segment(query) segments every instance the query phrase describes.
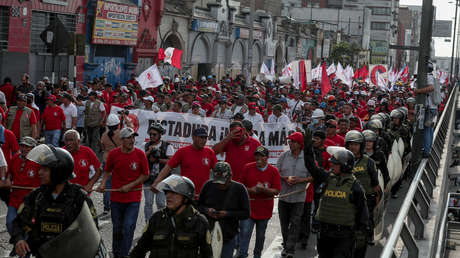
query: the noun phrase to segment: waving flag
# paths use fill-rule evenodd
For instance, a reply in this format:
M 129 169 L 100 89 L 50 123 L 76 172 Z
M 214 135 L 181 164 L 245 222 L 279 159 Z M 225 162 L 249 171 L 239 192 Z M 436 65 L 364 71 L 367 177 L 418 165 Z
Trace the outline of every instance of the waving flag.
M 323 98 L 331 89 L 332 88 L 330 82 L 326 69 L 326 64 L 327 63 L 323 62 L 322 67 L 321 84 L 321 97 Z
M 266 62 L 263 62 L 260 69 L 260 73 L 263 74 L 269 75 L 270 73 L 269 69 L 268 68 L 265 63 Z
M 183 51 L 175 48 L 169 47 L 164 51 L 164 62 L 167 63 L 168 63 L 175 67 L 179 69 L 181 69 L 181 59 Z
M 336 66 L 332 63 L 327 69 L 327 75 L 330 76 L 330 75 L 335 73 L 336 71 Z
M 157 66 L 154 64 L 146 70 L 139 75 L 136 79 L 139 83 L 143 89 L 151 88 L 155 88 L 163 84 L 163 81 Z

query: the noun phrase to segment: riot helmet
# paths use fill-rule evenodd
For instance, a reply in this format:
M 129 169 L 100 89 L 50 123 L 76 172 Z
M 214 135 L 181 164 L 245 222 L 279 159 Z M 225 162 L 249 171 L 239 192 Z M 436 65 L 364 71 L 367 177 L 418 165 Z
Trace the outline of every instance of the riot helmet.
M 352 130 L 348 132 L 347 133 L 345 136 L 345 147 L 348 148 L 349 143 L 353 142 L 358 143 L 360 143 L 360 153 L 362 153 L 363 152 L 365 143 L 363 134 L 360 132 L 356 130 Z
M 408 103 L 406 104 L 415 104 L 416 103 L 416 99 L 412 97 L 409 97 L 406 102 Z
M 394 109 L 390 114 L 390 116 L 393 120 L 393 118 L 403 119 L 404 115 L 404 113 L 398 109 Z
M 354 167 L 355 158 L 354 154 L 350 151 L 342 147 L 333 146 L 329 146 L 326 150 L 331 156 L 328 161 L 335 164 L 339 164 L 341 168 L 341 172 L 347 173 L 351 173 Z
M 52 145 L 40 144 L 32 149 L 27 155 L 27 159 L 39 164 L 39 165 L 47 167 L 50 169 L 50 177 L 52 185 L 56 185 L 64 182 L 72 178 L 74 167 L 74 161 L 72 155 L 66 150 L 61 148 L 55 147 Z
M 364 137 L 365 141 L 370 141 L 374 142 L 377 141 L 377 135 L 374 131 L 370 130 L 364 130 L 362 133 L 362 134 Z
M 372 120 L 368 121 L 365 127 L 367 129 L 376 129 L 378 130 L 383 129 L 383 125 L 381 121 L 377 119 L 370 119 Z
M 195 196 L 195 188 L 194 184 L 189 178 L 177 175 L 171 175 L 165 179 L 161 182 L 159 187 L 160 191 L 166 192 L 170 191 L 184 196 L 185 198 L 190 200 L 190 201 L 194 200 Z

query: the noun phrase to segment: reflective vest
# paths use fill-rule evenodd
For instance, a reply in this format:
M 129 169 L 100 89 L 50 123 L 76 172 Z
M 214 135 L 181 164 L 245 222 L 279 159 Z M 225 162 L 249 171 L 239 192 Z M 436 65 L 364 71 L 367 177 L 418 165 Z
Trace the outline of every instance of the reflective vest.
M 20 139 L 21 139 L 26 136 L 32 136 L 32 126 L 30 123 L 30 117 L 32 114 L 33 110 L 27 107 L 24 107 L 22 114 L 20 118 Z M 18 109 L 18 107 L 17 106 L 13 106 L 9 108 L 8 115 L 7 128 L 12 131 L 13 124 L 16 117 L 16 113 Z
M 367 155 L 363 154 L 361 158 L 359 160 L 355 165 L 353 170 L 353 174 L 359 181 L 363 187 L 367 196 L 367 194 L 371 194 L 374 192 L 372 187 L 371 184 L 371 180 L 370 176 L 368 172 L 369 158 Z
M 321 197 L 317 213 L 315 217 L 319 222 L 337 225 L 353 227 L 355 224 L 356 207 L 351 203 L 352 186 L 356 179 L 353 175 L 349 174 L 345 176 L 338 176 L 332 175 L 328 178 L 326 187 Z
M 85 126 L 92 127 L 99 127 L 102 121 L 102 117 L 100 109 L 101 101 L 97 100 L 93 102 L 89 100 L 86 102 L 85 109 Z

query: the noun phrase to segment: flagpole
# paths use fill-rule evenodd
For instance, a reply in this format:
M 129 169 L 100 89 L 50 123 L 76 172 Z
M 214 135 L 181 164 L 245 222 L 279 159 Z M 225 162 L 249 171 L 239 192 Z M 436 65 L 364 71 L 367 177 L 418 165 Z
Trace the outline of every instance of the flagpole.
M 450 73 L 449 82 L 451 85 L 452 86 L 453 67 L 454 65 L 454 53 L 456 40 L 457 22 L 458 4 L 458 0 L 455 0 L 455 11 L 454 28 L 454 33 L 452 43 L 452 49 L 451 60 Z
M 248 49 L 247 53 L 248 53 L 247 59 L 247 63 L 248 69 L 246 69 L 246 86 L 249 88 L 252 82 L 252 64 L 253 54 L 252 52 L 253 48 L 252 43 L 253 45 L 253 40 L 254 20 L 255 4 L 255 0 L 250 0 L 250 15 L 249 20 L 250 26 L 248 44 Z

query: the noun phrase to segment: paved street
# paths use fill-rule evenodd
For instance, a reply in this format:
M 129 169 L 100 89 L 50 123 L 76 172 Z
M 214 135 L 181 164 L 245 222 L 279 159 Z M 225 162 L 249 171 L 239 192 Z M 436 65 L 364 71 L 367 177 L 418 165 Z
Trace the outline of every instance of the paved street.
M 264 258 L 275 258 L 280 257 L 282 237 L 281 236 L 277 208 L 277 206 L 275 202 L 274 214 L 268 225 L 263 255 Z M 12 247 L 8 242 L 9 236 L 6 230 L 5 221 L 7 208 L 2 202 L 0 205 L 0 257 L 8 257 Z M 398 212 L 407 188 L 407 184 L 405 184 L 401 190 L 399 199 L 390 199 L 390 203 L 385 218 L 385 235 L 386 237 L 393 227 L 391 225 Z M 101 217 L 99 221 L 103 238 L 107 247 L 111 250 L 112 230 L 110 216 L 105 217 Z M 296 257 L 317 257 L 316 248 L 316 235 L 311 234 L 309 244 L 306 250 L 297 249 Z M 135 234 L 135 241 L 139 238 L 145 225 L 143 210 L 144 201 L 142 200 L 141 206 L 138 218 L 138 222 Z M 368 258 L 378 257 L 385 242 L 385 238 L 375 246 L 370 248 L 367 255 Z M 94 192 L 91 197 L 96 207 L 98 214 L 101 214 L 103 210 L 102 198 L 102 194 Z M 249 249 L 251 258 L 255 237 L 253 232 L 253 237 Z

